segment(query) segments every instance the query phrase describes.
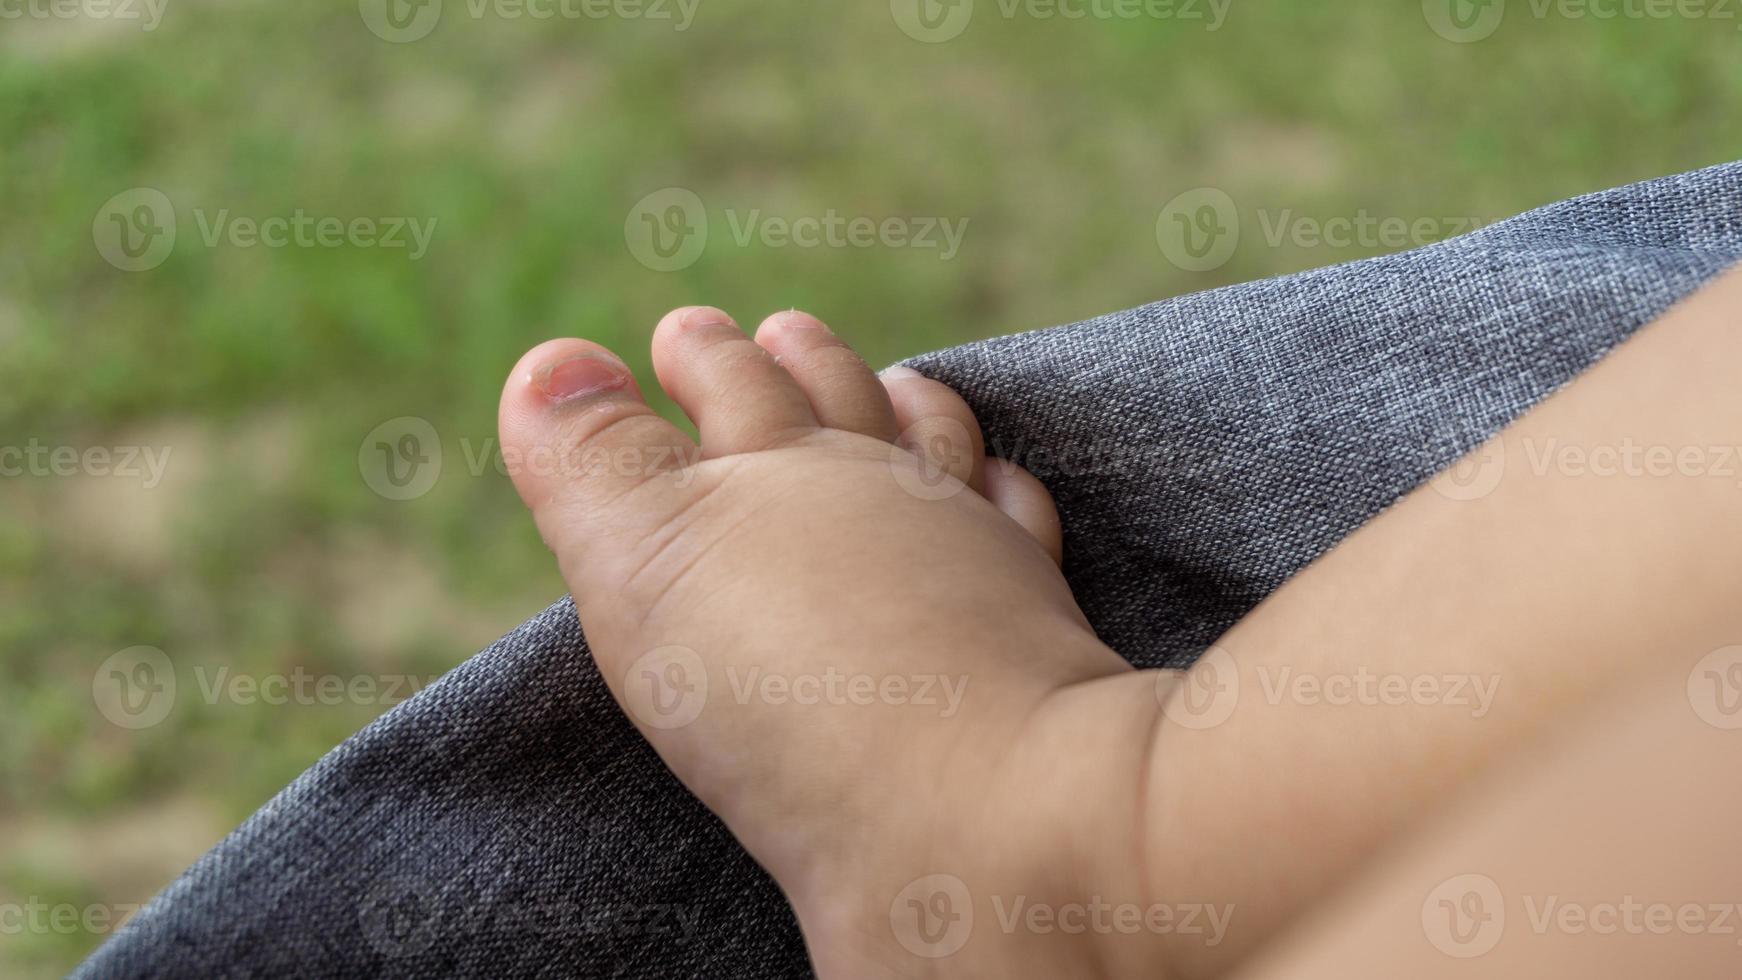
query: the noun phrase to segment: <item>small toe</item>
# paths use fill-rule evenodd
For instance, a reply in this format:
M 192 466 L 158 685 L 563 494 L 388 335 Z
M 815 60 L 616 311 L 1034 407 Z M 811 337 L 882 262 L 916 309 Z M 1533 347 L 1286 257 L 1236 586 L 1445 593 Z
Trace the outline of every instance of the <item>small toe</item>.
M 1053 500 L 1041 481 L 1017 464 L 1002 459 L 988 459 L 985 469 L 985 496 L 992 504 L 1026 530 L 1052 558 L 1055 564 L 1062 565 L 1063 549 L 1062 525 Z
M 818 422 L 825 427 L 857 433 L 892 442 L 899 432 L 887 390 L 861 356 L 818 319 L 799 310 L 774 314 L 762 322 L 755 335 L 756 343 L 773 353 L 806 394 Z
M 893 408 L 899 433 L 894 443 L 920 457 L 928 466 L 948 473 L 977 492 L 984 492 L 985 449 L 982 433 L 971 409 L 959 395 L 943 383 L 930 379 L 909 368 L 898 366 L 884 370 L 881 377 Z
M 704 455 L 711 458 L 774 448 L 816 430 L 819 423 L 802 388 L 769 351 L 750 340 L 727 314 L 710 307 L 689 307 L 673 311 L 660 321 L 653 335 L 653 364 L 662 387 L 698 426 Z

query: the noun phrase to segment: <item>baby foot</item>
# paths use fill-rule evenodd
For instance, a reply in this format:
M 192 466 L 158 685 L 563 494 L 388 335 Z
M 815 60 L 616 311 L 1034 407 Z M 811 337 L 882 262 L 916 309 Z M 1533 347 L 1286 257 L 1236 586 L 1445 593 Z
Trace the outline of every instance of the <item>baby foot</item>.
M 550 340 L 523 357 L 505 386 L 500 413 L 501 440 L 517 485 L 576 598 L 592 651 L 617 698 L 677 776 L 719 815 L 790 896 L 820 975 L 1081 975 L 1145 962 L 1152 950 L 1089 931 L 1038 930 L 1010 917 L 1012 907 L 1102 900 L 1144 905 L 1140 818 L 1147 746 L 1158 715 L 1155 688 L 1094 637 L 1059 571 L 1060 526 L 1047 491 L 1026 471 L 985 457 L 978 425 L 966 403 L 947 387 L 904 368 L 877 374 L 815 318 L 794 311 L 769 317 L 751 340 L 719 309 L 686 307 L 663 318 L 651 341 L 658 381 L 699 427 L 700 445 L 648 407 L 627 367 L 609 351 L 582 339 Z

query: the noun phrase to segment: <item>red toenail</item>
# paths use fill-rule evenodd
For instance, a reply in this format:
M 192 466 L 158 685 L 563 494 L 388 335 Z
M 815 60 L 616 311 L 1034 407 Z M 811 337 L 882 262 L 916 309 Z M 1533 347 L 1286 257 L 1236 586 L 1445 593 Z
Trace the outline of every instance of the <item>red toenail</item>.
M 535 385 L 552 401 L 563 401 L 586 395 L 622 388 L 629 382 L 629 373 L 624 365 L 606 356 L 588 353 L 541 366 L 534 374 Z

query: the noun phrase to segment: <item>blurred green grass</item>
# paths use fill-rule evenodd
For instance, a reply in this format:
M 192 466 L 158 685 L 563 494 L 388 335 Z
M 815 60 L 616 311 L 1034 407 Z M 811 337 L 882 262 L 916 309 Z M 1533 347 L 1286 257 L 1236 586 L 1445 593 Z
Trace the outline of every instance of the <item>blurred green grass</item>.
M 505 479 L 466 464 L 490 445 L 500 380 L 526 347 L 563 333 L 604 341 L 645 373 L 649 328 L 667 308 L 697 301 L 723 306 L 746 323 L 794 305 L 823 315 L 876 363 L 974 339 L 1075 320 L 1181 293 L 1380 253 L 1385 247 L 1270 247 L 1251 215 L 1495 219 L 1565 196 L 1726 160 L 1742 142 L 1735 22 L 1536 19 L 1517 9 L 1490 39 L 1455 45 L 1434 34 L 1416 3 L 1331 5 L 1303 0 L 1235 0 L 1219 31 L 1188 21 L 1006 18 L 987 0 L 960 38 L 928 45 L 901 33 L 887 4 L 700 5 L 687 31 L 649 20 L 472 20 L 455 1 L 429 38 L 391 45 L 366 29 L 356 3 L 171 0 L 156 31 L 86 21 L 0 20 L 0 445 L 167 447 L 173 456 L 161 486 L 115 477 L 0 476 L 0 903 L 137 904 L 328 749 L 385 709 L 380 703 L 249 705 L 201 699 L 194 672 L 437 675 L 561 593 L 560 579 Z M 192 214 L 411 217 L 438 222 L 426 257 L 383 249 L 206 247 Z M 725 214 L 927 216 L 970 221 L 957 257 L 917 249 L 738 246 Z M 1234 257 L 1210 273 L 1180 270 L 1157 247 L 1156 215 L 1178 193 L 1209 185 L 1230 193 L 1248 225 Z M 109 723 L 94 705 L 93 674 L 112 653 L 138 644 L 162 648 L 175 664 L 182 693 L 166 721 L 136 732 Z M 112 196 L 138 186 L 163 190 L 181 218 L 176 249 L 159 268 L 128 274 L 106 263 L 93 244 L 93 219 Z M 704 199 L 713 228 L 701 259 L 669 274 L 642 266 L 625 242 L 625 221 L 645 194 L 675 185 Z M 376 425 L 406 415 L 429 421 L 445 453 L 441 479 L 414 501 L 385 500 L 359 474 L 358 449 Z M 11 928 L 0 918 L 0 974 L 59 974 L 104 937 L 87 929 Z

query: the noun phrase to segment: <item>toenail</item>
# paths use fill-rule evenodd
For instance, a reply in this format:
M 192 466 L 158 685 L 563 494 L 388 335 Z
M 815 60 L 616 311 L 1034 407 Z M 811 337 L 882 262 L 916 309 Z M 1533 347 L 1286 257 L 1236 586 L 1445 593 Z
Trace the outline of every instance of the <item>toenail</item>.
M 901 365 L 897 365 L 884 369 L 879 376 L 886 381 L 899 381 L 923 376 L 915 370 Z
M 534 372 L 534 382 L 547 398 L 559 402 L 583 396 L 622 388 L 628 383 L 629 373 L 623 364 L 608 356 L 588 352 L 543 365 Z
M 808 314 L 795 310 L 775 314 L 780 326 L 798 329 L 817 330 L 826 333 L 830 332 L 827 326 L 816 318 Z
M 690 309 L 684 313 L 680 320 L 680 326 L 686 330 L 693 330 L 716 326 L 734 326 L 732 320 L 724 313 L 716 309 L 704 307 Z

